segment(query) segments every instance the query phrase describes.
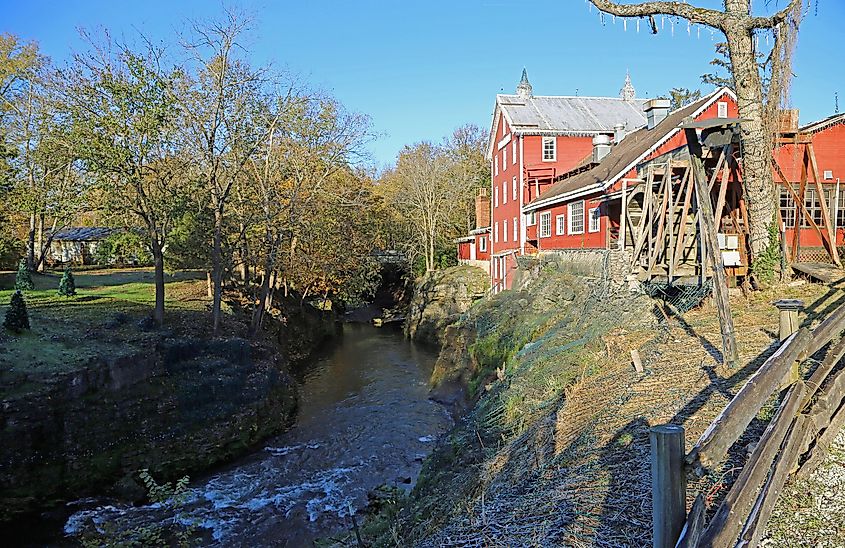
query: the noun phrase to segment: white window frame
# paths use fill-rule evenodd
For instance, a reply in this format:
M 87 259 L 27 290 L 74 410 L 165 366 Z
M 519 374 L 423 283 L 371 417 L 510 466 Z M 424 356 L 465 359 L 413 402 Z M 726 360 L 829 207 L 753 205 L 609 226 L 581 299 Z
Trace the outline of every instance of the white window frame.
M 499 225 L 498 221 L 494 223 L 494 236 L 493 240 L 496 244 L 499 240 Z
M 537 218 L 536 211 L 532 211 L 526 214 L 526 226 L 535 226 L 537 223 Z
M 494 186 L 494 207 L 498 207 L 499 203 L 499 196 L 498 185 Z
M 494 158 L 494 175 L 496 175 L 496 177 L 499 173 L 499 167 L 498 156 L 497 154 Z
M 566 234 L 566 214 L 561 214 L 556 216 L 556 235 L 561 236 Z
M 508 224 L 506 219 L 502 219 L 502 241 L 504 242 L 508 242 Z
M 824 170 L 823 173 L 823 180 L 829 181 L 834 179 L 832 170 Z
M 508 200 L 507 181 L 506 179 L 502 181 L 502 205 L 507 204 Z
M 506 171 L 507 167 L 507 146 L 502 147 L 502 168 L 503 172 Z
M 518 199 L 517 188 L 517 179 L 515 175 L 512 179 L 512 197 L 514 201 Z
M 717 103 L 717 117 L 722 118 L 728 118 L 728 103 L 721 101 Z
M 547 162 L 552 162 L 556 161 L 556 137 L 542 137 L 542 146 L 541 151 L 542 161 Z M 552 144 L 551 149 L 551 156 L 547 158 L 546 149 L 548 143 Z
M 585 204 L 583 200 L 571 203 L 567 206 L 568 212 L 567 210 L 568 223 L 567 227 L 569 235 L 584 234 L 584 222 Z M 580 228 L 576 227 L 574 223 L 580 218 Z
M 516 165 L 517 159 L 517 142 L 516 138 L 513 138 L 512 143 L 512 149 L 511 153 L 512 159 L 512 165 Z
M 539 222 L 538 235 L 539 238 L 546 238 L 551 237 L 551 212 L 547 211 L 541 213 Z
M 517 217 L 514 217 L 512 222 L 513 228 L 513 241 L 516 242 L 518 241 L 518 221 Z
M 589 219 L 588 230 L 591 233 L 595 233 L 600 231 L 601 227 L 599 212 L 599 207 L 595 207 L 588 210 L 588 215 Z
M 486 243 L 487 241 L 486 236 L 482 235 L 479 239 L 479 244 L 478 248 L 480 252 L 486 252 L 487 248 Z

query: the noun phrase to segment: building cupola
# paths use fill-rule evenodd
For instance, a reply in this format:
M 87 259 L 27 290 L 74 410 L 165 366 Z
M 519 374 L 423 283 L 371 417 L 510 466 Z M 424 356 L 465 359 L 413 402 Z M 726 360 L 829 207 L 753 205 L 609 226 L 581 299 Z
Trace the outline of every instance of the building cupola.
M 533 95 L 533 89 L 528 79 L 525 67 L 522 72 L 522 76 L 520 81 L 516 88 L 516 92 L 519 97 L 526 99 Z
M 626 76 L 625 83 L 623 87 L 620 91 L 620 98 L 628 102 L 633 102 L 636 98 L 636 91 L 632 84 L 629 72 L 626 72 Z

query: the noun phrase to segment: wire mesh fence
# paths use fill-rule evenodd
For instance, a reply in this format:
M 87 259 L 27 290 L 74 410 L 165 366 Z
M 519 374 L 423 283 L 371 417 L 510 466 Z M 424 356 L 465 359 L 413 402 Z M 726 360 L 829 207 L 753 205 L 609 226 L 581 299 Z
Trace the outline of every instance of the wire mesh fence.
M 713 283 L 712 279 L 708 279 L 702 284 L 691 284 L 687 285 L 677 284 L 670 284 L 666 282 L 654 281 L 644 282 L 642 285 L 644 292 L 653 298 L 662 301 L 664 305 L 671 305 L 678 313 L 683 314 L 697 307 L 702 303 L 704 299 L 711 295 L 713 288 Z

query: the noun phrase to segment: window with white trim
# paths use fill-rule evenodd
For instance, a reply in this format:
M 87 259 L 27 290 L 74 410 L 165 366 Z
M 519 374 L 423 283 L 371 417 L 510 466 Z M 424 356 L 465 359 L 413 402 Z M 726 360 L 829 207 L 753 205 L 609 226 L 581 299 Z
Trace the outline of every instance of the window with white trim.
M 537 222 L 536 215 L 536 211 L 532 211 L 526 215 L 527 219 L 526 220 L 526 226 L 535 226 Z
M 568 234 L 584 234 L 584 200 L 568 204 Z
M 507 220 L 503 220 L 502 223 L 502 241 L 507 243 L 508 239 L 508 225 Z
M 563 214 L 556 216 L 556 235 L 560 236 L 565 234 L 565 222 L 566 216 Z
M 479 239 L 479 251 L 484 252 L 486 251 L 487 247 L 487 240 L 486 236 L 481 236 Z
M 507 182 L 506 180 L 502 182 L 502 204 L 506 204 L 508 200 Z
M 497 154 L 494 158 L 494 175 L 498 175 L 499 171 L 498 155 Z
M 589 209 L 589 232 L 594 233 L 600 231 L 600 222 L 599 207 Z
M 512 165 L 515 165 L 517 160 L 517 141 L 515 137 L 512 142 Z
M 727 118 L 728 116 L 728 106 L 727 102 L 718 102 L 717 105 L 717 116 L 720 118 Z
M 542 161 L 556 161 L 556 137 L 543 137 L 542 142 Z
M 551 212 L 543 212 L 540 214 L 539 235 L 540 238 L 546 238 L 551 236 Z
M 512 222 L 513 228 L 513 241 L 516 242 L 518 241 L 518 224 L 517 217 L 514 217 Z
M 499 225 L 498 221 L 494 223 L 494 242 L 498 242 L 499 240 Z
M 507 148 L 505 145 L 502 150 L 502 167 L 503 173 L 507 168 Z
M 494 186 L 494 207 L 498 207 L 499 203 L 499 193 L 498 186 Z
M 518 197 L 517 192 L 517 178 L 514 176 L 512 180 L 512 196 L 513 200 L 517 200 Z

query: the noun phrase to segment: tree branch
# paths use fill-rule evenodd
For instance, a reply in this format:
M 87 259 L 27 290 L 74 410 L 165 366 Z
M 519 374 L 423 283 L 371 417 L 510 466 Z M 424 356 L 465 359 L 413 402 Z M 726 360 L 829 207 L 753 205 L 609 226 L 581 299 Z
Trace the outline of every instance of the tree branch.
M 767 28 L 773 28 L 786 21 L 793 12 L 797 10 L 800 15 L 800 9 L 802 0 L 791 0 L 786 8 L 769 17 L 752 17 L 748 24 L 748 29 Z
M 638 4 L 619 4 L 611 0 L 589 0 L 593 5 L 601 11 L 613 15 L 623 17 L 648 17 L 656 15 L 662 15 L 679 16 L 691 22 L 721 29 L 726 17 L 725 13 L 715 10 L 697 7 L 689 4 L 671 1 L 651 1 Z M 653 31 L 656 26 L 652 25 Z

